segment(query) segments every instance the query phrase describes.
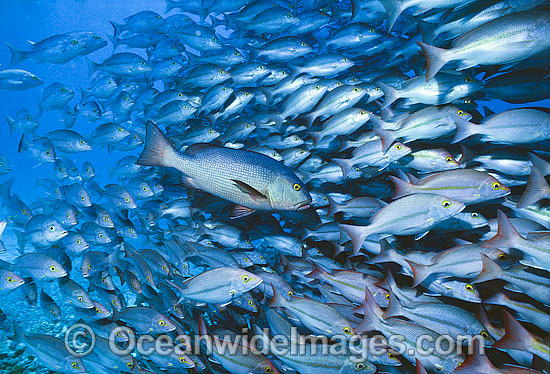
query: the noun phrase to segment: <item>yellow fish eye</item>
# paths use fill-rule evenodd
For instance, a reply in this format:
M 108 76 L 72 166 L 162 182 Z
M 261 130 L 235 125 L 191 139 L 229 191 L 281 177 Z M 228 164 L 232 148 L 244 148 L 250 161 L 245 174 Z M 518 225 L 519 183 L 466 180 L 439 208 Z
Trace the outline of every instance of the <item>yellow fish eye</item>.
M 127 362 L 126 366 L 129 368 L 132 368 L 133 367 L 133 363 L 131 362 Z
M 165 326 L 166 324 L 167 323 L 163 320 L 161 320 L 158 322 L 160 326 Z
M 241 278 L 244 283 L 246 283 L 250 281 L 250 277 L 247 275 L 243 275 L 242 278 Z
M 497 190 L 502 189 L 502 185 L 498 182 L 494 182 L 492 185 L 493 190 Z
M 481 330 L 480 335 L 485 339 L 489 338 L 489 333 L 488 335 L 487 331 L 482 331 Z
M 385 294 L 385 299 L 388 300 L 390 299 L 390 294 L 388 293 Z
M 469 284 L 466 284 L 465 287 L 466 290 L 470 292 L 473 292 L 474 290 L 474 289 L 473 285 Z
M 55 272 L 53 271 L 57 271 L 57 268 L 56 267 L 52 265 L 51 267 L 50 265 L 50 271 Z
M 452 162 L 453 158 L 452 160 L 452 157 L 446 157 L 445 161 L 446 159 L 446 162 Z
M 503 253 L 499 253 L 501 254 L 498 254 L 497 258 L 500 260 L 502 260 L 506 259 L 506 255 Z
M 472 82 L 472 78 L 471 77 L 467 77 L 463 80 L 467 83 L 468 83 Z
M 72 368 L 76 369 L 80 369 L 80 368 L 77 362 L 72 362 L 71 365 Z
M 123 200 L 127 203 L 131 202 L 129 201 L 131 200 L 127 197 Z
M 458 110 L 457 113 L 460 117 L 461 116 L 465 114 L 464 113 L 462 110 Z
M 95 312 L 97 313 L 101 313 L 101 310 L 99 308 L 95 308 Z
M 452 205 L 451 202 L 447 201 L 449 200 L 445 200 L 442 202 L 442 206 L 445 208 L 449 208 Z
M 271 373 L 274 371 L 270 368 L 272 367 L 265 367 L 264 372 L 267 373 Z
M 400 144 L 396 144 L 395 147 L 396 150 L 401 150 L 403 146 Z
M 250 300 L 249 299 L 248 304 L 252 306 L 253 304 L 254 306 L 254 301 Z
M 393 359 L 396 357 L 391 353 L 388 353 L 388 358 Z
M 479 218 L 479 214 L 476 212 L 472 212 L 471 215 L 471 217 L 475 219 L 475 218 Z
M 50 314 L 55 315 L 55 313 L 54 309 L 50 309 Z
M 179 359 L 180 363 L 184 363 L 185 362 L 185 358 L 184 357 L 180 357 Z
M 6 278 L 7 282 L 12 282 L 15 280 L 11 277 L 8 277 Z
M 359 90 L 360 89 L 356 87 L 352 90 L 355 92 L 358 92 Z
M 88 264 L 88 268 L 89 270 L 92 269 L 92 265 L 90 264 Z
M 351 334 L 351 329 L 348 327 L 344 327 L 343 330 L 344 333 L 347 334 Z
M 78 296 L 77 299 L 78 301 L 83 302 L 83 297 L 82 296 Z
M 287 295 L 288 293 L 288 296 L 293 296 L 293 292 L 292 291 L 288 291 Z
M 358 370 L 363 370 L 365 367 L 366 366 L 362 363 L 356 363 L 355 366 L 355 370 L 360 371 Z
M 293 185 L 293 187 L 295 191 L 299 191 L 301 190 L 301 186 L 300 185 L 296 183 L 296 184 Z

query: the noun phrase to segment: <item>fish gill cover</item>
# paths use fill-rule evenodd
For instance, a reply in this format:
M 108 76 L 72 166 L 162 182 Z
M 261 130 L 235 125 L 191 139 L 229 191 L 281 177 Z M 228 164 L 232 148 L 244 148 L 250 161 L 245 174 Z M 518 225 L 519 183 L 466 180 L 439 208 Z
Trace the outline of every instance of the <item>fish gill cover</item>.
M 549 373 L 550 227 L 550 75 L 550 3 L 538 0 L 296 0 L 182 0 L 113 2 L 72 0 L 60 2 L 3 2 L 0 27 L 4 47 L 0 52 L 0 109 L 5 122 L 0 128 L 0 373 L 7 373 L 353 373 Z

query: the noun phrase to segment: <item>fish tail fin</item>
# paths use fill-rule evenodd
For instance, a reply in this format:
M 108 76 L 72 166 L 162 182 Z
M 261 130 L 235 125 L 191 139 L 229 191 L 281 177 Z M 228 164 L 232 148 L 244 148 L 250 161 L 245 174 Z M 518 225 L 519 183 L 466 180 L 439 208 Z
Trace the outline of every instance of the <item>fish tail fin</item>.
M 14 319 L 12 324 L 14 332 L 14 336 L 13 340 L 18 343 L 23 343 L 24 341 L 24 334 L 23 329 L 20 327 Z
M 328 211 L 327 216 L 332 216 L 338 212 L 339 212 L 340 208 L 340 205 L 334 201 L 331 197 L 327 195 L 327 199 L 329 204 L 328 207 Z
M 389 177 L 395 187 L 395 192 L 392 198 L 393 199 L 397 199 L 408 195 L 412 193 L 412 184 L 408 181 L 406 181 L 397 177 L 390 175 Z
M 111 24 L 113 28 L 113 37 L 111 38 L 115 39 L 120 35 L 123 30 L 123 25 L 112 21 L 110 21 Z
M 16 236 L 18 247 L 17 249 L 20 254 L 23 254 L 26 243 L 24 232 L 19 231 L 17 230 L 13 230 L 13 231 Z
M 517 208 L 523 208 L 533 204 L 547 197 L 550 193 L 550 187 L 546 181 L 540 170 L 536 167 L 533 167 L 525 190 L 517 204 Z
M 380 138 L 382 142 L 382 151 L 385 153 L 391 146 L 396 139 L 395 133 L 391 131 L 387 130 L 378 129 L 374 131 L 376 132 L 376 133 Z
M 426 81 L 431 80 L 441 69 L 449 61 L 446 57 L 446 50 L 442 48 L 437 47 L 418 41 L 417 43 L 422 50 L 426 60 L 426 67 L 427 71 L 426 76 Z
M 9 134 L 11 135 L 13 134 L 15 121 L 13 118 L 8 115 L 5 116 L 5 117 L 8 124 L 10 128 L 10 130 Z
M 528 153 L 529 158 L 535 167 L 540 170 L 543 175 L 547 175 L 550 174 L 550 162 L 548 162 L 541 158 L 537 155 L 533 153 Z
M 437 35 L 436 34 L 436 30 L 439 25 L 424 21 L 420 20 L 416 20 L 417 25 L 418 25 L 423 36 L 423 42 L 428 43 L 432 43 L 435 39 Z
M 522 237 L 505 214 L 501 210 L 497 210 L 497 217 L 498 227 L 497 234 L 492 238 L 482 244 L 482 248 L 510 248 L 515 246 L 518 242 L 522 240 Z
M 321 141 L 323 139 L 323 135 L 321 131 L 311 131 L 313 132 L 309 132 L 309 136 L 312 138 L 314 147 L 318 145 Z
M 267 305 L 271 308 L 284 306 L 284 298 L 275 287 L 274 287 L 272 283 L 271 285 L 273 293 L 273 296 L 269 304 Z
M 389 33 L 395 24 L 399 15 L 403 12 L 403 8 L 402 1 L 388 0 L 379 0 L 382 4 L 386 10 L 387 14 L 387 29 Z
M 79 85 L 79 89 L 81 93 L 81 97 L 80 102 L 81 103 L 85 102 L 88 98 L 89 94 L 89 91 L 84 87 Z
M 529 342 L 533 341 L 533 338 L 529 332 L 507 311 L 503 309 L 504 323 L 505 331 L 505 335 L 499 340 L 492 345 L 492 347 L 497 348 L 506 349 L 525 350 L 529 348 Z
M 125 281 L 125 278 L 123 272 L 118 266 L 114 266 L 114 268 L 121 283 L 121 285 L 124 285 Z
M 389 127 L 388 123 L 381 118 L 376 115 L 372 113 L 370 113 L 368 115 L 369 117 L 369 121 L 372 123 L 373 127 L 374 130 L 385 129 L 387 129 Z
M 482 260 L 483 265 L 482 270 L 478 276 L 474 279 L 473 283 L 478 283 L 500 278 L 502 271 L 501 267 L 484 253 L 480 253 Z
M 369 226 L 359 226 L 343 224 L 338 225 L 339 229 L 348 235 L 352 241 L 352 245 L 354 254 L 358 254 L 359 253 L 364 242 L 370 233 Z
M 315 112 L 311 112 L 311 113 L 302 116 L 302 117 L 305 121 L 308 127 L 311 128 L 317 117 L 316 113 Z
M 412 285 L 413 287 L 417 287 L 423 281 L 431 275 L 431 269 L 430 265 L 425 265 L 419 264 L 408 260 L 404 260 L 408 263 L 412 270 L 413 274 L 413 281 Z
M 18 49 L 12 45 L 8 43 L 5 43 L 9 50 L 11 54 L 10 66 L 11 65 L 15 65 L 22 61 L 27 58 L 26 57 L 26 52 Z
M 330 160 L 334 162 L 341 168 L 343 175 L 344 179 L 346 179 L 349 175 L 351 169 L 353 165 L 351 159 L 335 158 L 334 158 Z
M 156 125 L 152 121 L 148 121 L 146 128 L 146 139 L 144 149 L 138 160 L 137 159 L 136 164 L 146 166 L 151 166 L 172 167 L 174 164 L 173 160 L 178 156 L 176 150 L 170 141 Z
M 199 336 L 207 336 L 208 334 L 207 328 L 204 320 L 202 316 L 203 315 L 199 316 L 198 326 L 198 330 Z
M 461 144 L 459 144 L 459 146 L 461 150 L 461 156 L 459 160 L 457 161 L 459 165 L 464 165 L 474 159 L 477 153 Z
M 393 276 L 393 275 L 390 270 L 387 270 L 386 274 L 383 280 L 379 282 L 375 283 L 375 285 L 379 287 L 387 290 L 391 290 L 392 288 L 397 287 L 397 285 Z
M 87 58 L 85 58 L 86 63 L 88 68 L 88 77 L 90 77 L 95 73 L 98 64 L 94 63 L 94 62 Z
M 393 87 L 381 82 L 377 82 L 377 84 L 384 93 L 384 102 L 381 108 L 382 109 L 384 109 L 388 107 L 394 102 L 400 98 L 399 90 Z
M 327 274 L 327 272 L 323 269 L 316 265 L 314 265 L 314 267 L 312 271 L 310 273 L 306 274 L 306 277 L 314 279 L 321 280 L 323 279 L 325 274 Z
M 455 118 L 456 132 L 454 137 L 451 143 L 453 144 L 463 140 L 477 133 L 476 125 L 468 121 L 461 118 Z
M 380 308 L 376 303 L 372 295 L 367 288 L 365 291 L 365 299 L 362 305 L 363 312 L 364 314 L 362 322 L 355 329 L 356 333 L 360 334 L 371 331 L 380 329 L 383 312 Z
M 22 153 L 28 150 L 30 145 L 30 142 L 27 137 L 23 134 L 20 140 L 18 147 L 18 153 Z
M 386 319 L 391 317 L 402 316 L 403 314 L 403 309 L 402 305 L 394 294 L 391 289 L 389 291 L 388 289 L 389 297 L 389 303 L 387 308 L 384 312 L 383 315 L 384 319 Z

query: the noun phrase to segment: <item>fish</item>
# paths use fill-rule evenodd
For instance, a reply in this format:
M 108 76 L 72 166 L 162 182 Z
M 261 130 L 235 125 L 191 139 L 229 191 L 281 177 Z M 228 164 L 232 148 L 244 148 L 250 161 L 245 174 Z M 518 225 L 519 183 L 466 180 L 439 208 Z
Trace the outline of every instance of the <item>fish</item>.
M 34 74 L 28 71 L 20 69 L 5 69 L 0 71 L 0 89 L 15 90 L 20 91 L 30 89 L 41 85 L 45 82 Z

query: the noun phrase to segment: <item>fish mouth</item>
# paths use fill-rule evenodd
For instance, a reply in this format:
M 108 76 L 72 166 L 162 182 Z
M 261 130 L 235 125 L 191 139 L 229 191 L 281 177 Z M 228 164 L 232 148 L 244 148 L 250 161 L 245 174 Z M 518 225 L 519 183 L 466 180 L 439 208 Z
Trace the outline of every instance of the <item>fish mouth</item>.
M 308 199 L 308 200 L 301 202 L 297 204 L 296 203 L 295 209 L 298 210 L 303 210 L 307 209 L 311 207 L 310 203 L 312 202 L 312 199 Z

